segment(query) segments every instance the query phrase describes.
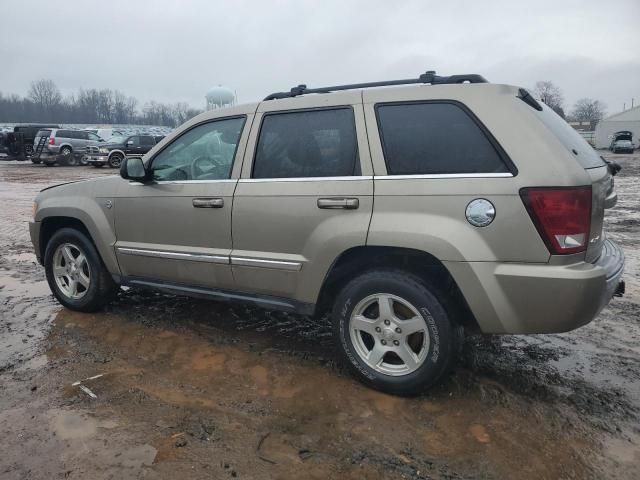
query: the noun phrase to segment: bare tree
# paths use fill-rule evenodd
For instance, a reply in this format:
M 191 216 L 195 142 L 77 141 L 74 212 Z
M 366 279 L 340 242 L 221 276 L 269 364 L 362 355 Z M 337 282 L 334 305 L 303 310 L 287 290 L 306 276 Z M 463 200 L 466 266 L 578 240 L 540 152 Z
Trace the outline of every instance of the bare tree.
M 539 99 L 563 118 L 565 118 L 563 107 L 564 100 L 562 92 L 552 81 L 537 81 L 535 87 L 534 92 Z
M 606 112 L 606 105 L 599 101 L 587 98 L 582 98 L 576 102 L 573 109 L 572 116 L 576 121 L 585 122 L 589 122 L 592 130 L 594 130 L 597 125 L 602 119 Z
M 28 94 L 29 99 L 39 108 L 47 120 L 53 117 L 56 109 L 60 104 L 62 100 L 62 96 L 58 88 L 52 80 L 48 79 L 41 79 L 31 83 L 31 84 Z

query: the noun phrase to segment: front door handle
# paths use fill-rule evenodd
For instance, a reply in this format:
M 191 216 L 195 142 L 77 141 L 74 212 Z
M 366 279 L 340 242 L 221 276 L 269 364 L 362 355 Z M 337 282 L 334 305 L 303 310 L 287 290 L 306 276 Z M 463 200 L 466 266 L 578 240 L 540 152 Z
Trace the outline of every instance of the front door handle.
M 192 203 L 193 207 L 198 208 L 222 208 L 224 205 L 224 198 L 193 198 Z
M 319 198 L 317 202 L 318 208 L 325 209 L 357 209 L 359 206 L 359 198 Z

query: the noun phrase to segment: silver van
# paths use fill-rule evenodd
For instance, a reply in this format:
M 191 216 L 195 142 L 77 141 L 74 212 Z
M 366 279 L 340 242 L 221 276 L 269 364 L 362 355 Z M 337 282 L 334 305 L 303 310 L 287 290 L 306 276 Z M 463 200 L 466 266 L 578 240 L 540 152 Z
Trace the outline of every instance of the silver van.
M 96 145 L 105 141 L 94 133 L 82 130 L 64 129 L 61 128 L 57 129 L 40 129 L 34 138 L 32 162 L 38 164 L 41 162 L 50 167 L 56 163 L 63 165 L 75 166 L 80 164 L 86 150 L 86 147 Z

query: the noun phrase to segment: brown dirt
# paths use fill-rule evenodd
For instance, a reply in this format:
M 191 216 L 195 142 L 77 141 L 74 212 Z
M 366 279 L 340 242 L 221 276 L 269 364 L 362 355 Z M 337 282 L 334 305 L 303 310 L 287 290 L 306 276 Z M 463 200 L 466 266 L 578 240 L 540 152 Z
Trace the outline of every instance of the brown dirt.
M 304 317 L 132 290 L 122 291 L 117 301 L 102 314 L 81 314 L 62 309 L 53 299 L 31 249 L 26 226 L 36 192 L 47 185 L 114 173 L 107 169 L 62 167 L 50 168 L 15 162 L 0 162 L 0 400 L 0 479 L 111 478 L 363 478 L 510 478 L 533 479 L 578 478 L 638 478 L 640 474 L 640 282 L 638 271 L 638 224 L 640 220 L 640 156 L 617 156 L 624 169 L 616 179 L 620 202 L 608 216 L 609 235 L 623 244 L 627 258 L 627 296 L 614 300 L 595 322 L 569 334 L 537 336 L 468 337 L 459 367 L 448 381 L 421 398 L 402 399 L 375 392 L 356 383 L 335 361 L 330 326 Z M 79 381 L 98 398 L 93 399 L 73 383 Z

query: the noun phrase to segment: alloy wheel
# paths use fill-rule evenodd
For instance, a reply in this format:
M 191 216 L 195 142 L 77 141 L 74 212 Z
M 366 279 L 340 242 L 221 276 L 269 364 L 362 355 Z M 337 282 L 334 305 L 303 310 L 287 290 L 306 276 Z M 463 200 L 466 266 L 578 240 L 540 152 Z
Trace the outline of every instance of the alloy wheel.
M 70 243 L 64 243 L 58 246 L 53 256 L 53 275 L 57 286 L 63 295 L 70 299 L 77 300 L 83 297 L 87 293 L 91 283 L 91 273 L 86 255 L 82 252 L 78 246 Z
M 381 293 L 366 297 L 356 305 L 352 312 L 349 325 L 350 337 L 356 353 L 365 364 L 379 373 L 394 376 L 406 375 L 418 369 L 424 362 L 427 357 L 430 341 L 428 327 L 422 314 L 407 300 L 391 294 Z

